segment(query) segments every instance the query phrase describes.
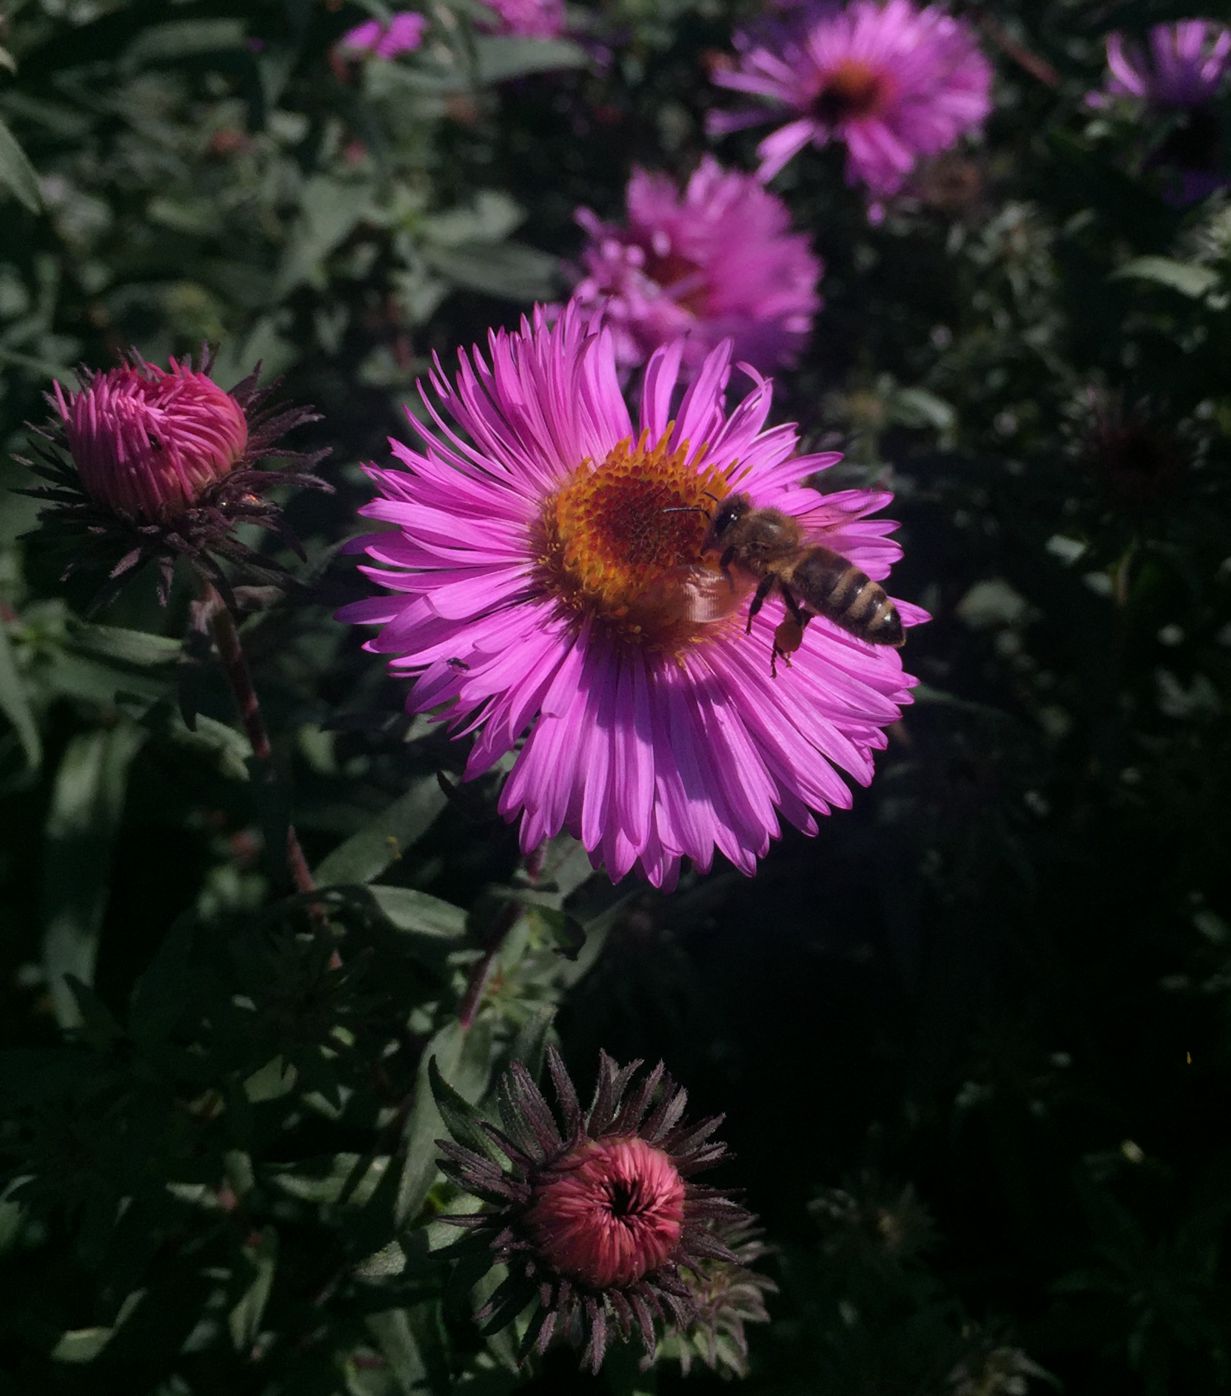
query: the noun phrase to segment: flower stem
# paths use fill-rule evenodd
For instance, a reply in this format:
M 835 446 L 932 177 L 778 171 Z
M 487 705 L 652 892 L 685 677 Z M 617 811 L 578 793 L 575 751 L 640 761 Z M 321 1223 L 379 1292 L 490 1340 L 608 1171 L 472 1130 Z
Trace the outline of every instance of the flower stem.
M 223 670 L 231 688 L 241 720 L 255 759 L 262 773 L 270 778 L 274 775 L 271 746 L 260 703 L 232 613 L 212 583 L 202 581 L 200 597 Z M 316 886 L 294 826 L 288 823 L 286 838 L 286 865 L 295 890 L 303 894 L 315 892 Z M 312 908 L 313 918 L 319 920 L 324 914 L 318 905 Z
M 459 1009 L 459 1021 L 463 1029 L 468 1029 L 476 1017 L 491 966 L 502 945 L 522 914 L 523 909 L 517 902 L 509 901 L 502 908 L 488 936 L 483 953 L 472 967 Z M 544 845 L 525 856 L 525 876 L 533 886 L 542 871 Z

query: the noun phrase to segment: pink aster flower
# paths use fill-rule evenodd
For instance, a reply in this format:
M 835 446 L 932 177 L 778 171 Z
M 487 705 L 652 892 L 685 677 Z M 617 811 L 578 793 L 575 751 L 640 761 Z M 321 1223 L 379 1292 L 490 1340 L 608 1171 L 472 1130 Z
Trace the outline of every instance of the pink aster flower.
M 803 482 L 841 457 L 799 454 L 793 426 L 768 427 L 772 385 L 754 373 L 749 395 L 728 408 L 729 344 L 711 351 L 678 405 L 672 405 L 683 353 L 678 341 L 652 355 L 634 411 L 621 394 L 612 338 L 570 305 L 553 325 L 540 310 L 515 333 L 491 332 L 488 353 L 461 351 L 455 382 L 438 361 L 422 394 L 430 424 L 411 422 L 422 444 L 391 443 L 402 468 L 368 468 L 381 496 L 362 512 L 395 527 L 362 540 L 372 564 L 364 570 L 392 594 L 352 604 L 342 618 L 383 626 L 368 648 L 391 656 L 392 670 L 415 680 L 407 703 L 477 737 L 465 773 L 477 776 L 525 739 L 502 790 L 499 807 L 508 820 L 519 818 L 526 851 L 567 828 L 616 881 L 634 868 L 657 886 L 673 884 L 684 856 L 705 870 L 717 849 L 750 875 L 785 820 L 811 834 L 818 830 L 814 814 L 852 803 L 845 777 L 864 785 L 911 686 L 896 651 L 856 639 L 821 617 L 812 622 L 792 668 L 771 679 L 769 660 L 781 614 L 776 602 L 763 607 L 745 635 L 743 595 L 727 586 L 728 608 L 705 618 L 693 606 L 704 541 L 715 502 L 734 492 L 795 517 L 807 534 L 880 579 L 899 554 L 889 522 L 867 518 L 892 496 L 862 489 L 818 495 Z M 923 614 L 901 606 L 907 625 Z
M 1214 98 L 1231 70 L 1231 28 L 1200 19 L 1157 25 L 1150 29 L 1144 47 L 1132 44 L 1122 32 L 1109 35 L 1106 42 L 1108 74 L 1106 96 L 1134 98 L 1155 108 L 1182 109 L 1196 107 Z M 1096 105 L 1104 94 L 1092 95 Z
M 553 38 L 561 35 L 566 27 L 563 0 L 484 0 L 485 7 L 493 13 L 493 19 L 487 27 L 498 33 L 539 38 Z
M 909 0 L 853 0 L 839 12 L 823 10 L 781 46 L 750 45 L 735 70 L 716 72 L 717 84 L 760 98 L 789 114 L 789 120 L 759 144 L 761 178 L 769 179 L 810 143 L 818 147 L 836 139 L 846 146 L 848 183 L 863 182 L 877 195 L 897 193 L 920 157 L 933 155 L 954 145 L 963 133 L 980 125 L 990 111 L 991 69 L 967 26 L 932 5 L 918 8 Z M 720 133 L 759 123 L 770 115 L 755 111 L 712 115 L 710 129 Z
M 344 34 L 338 45 L 339 52 L 346 57 L 372 56 L 386 61 L 405 53 L 415 51 L 420 47 L 427 24 L 426 16 L 414 11 L 401 11 L 393 14 L 387 22 L 374 18 L 356 26 Z
M 734 357 L 766 372 L 795 361 L 810 335 L 813 318 L 821 303 L 816 287 L 822 269 L 804 235 L 790 232 L 790 217 L 785 205 L 750 175 L 723 169 L 713 157 L 705 157 L 682 191 L 666 176 L 635 170 L 627 189 L 627 222 L 623 225 L 605 224 L 586 208 L 576 218 L 591 240 L 581 259 L 586 273 L 574 292 L 582 306 L 604 307 L 621 362 L 640 365 L 657 346 L 685 336 L 684 364 L 692 372 L 722 339 L 732 338 Z

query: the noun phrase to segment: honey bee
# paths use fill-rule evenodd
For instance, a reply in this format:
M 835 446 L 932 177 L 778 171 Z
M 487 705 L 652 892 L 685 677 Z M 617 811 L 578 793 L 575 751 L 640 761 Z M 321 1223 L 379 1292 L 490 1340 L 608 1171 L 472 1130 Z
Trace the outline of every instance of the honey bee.
M 844 557 L 830 549 L 808 541 L 799 521 L 778 509 L 754 507 L 747 494 L 737 494 L 718 501 L 701 547 L 701 556 L 718 552 L 718 572 L 702 566 L 693 569 L 689 582 L 691 618 L 702 622 L 723 619 L 751 593 L 745 633 L 751 633 L 752 621 L 772 592 L 780 593 L 787 613 L 775 630 L 770 673 L 776 677 L 778 659 L 790 664 L 790 656 L 801 647 L 808 622 L 819 614 L 856 637 L 873 644 L 900 647 L 905 638 L 900 615 L 882 587 Z

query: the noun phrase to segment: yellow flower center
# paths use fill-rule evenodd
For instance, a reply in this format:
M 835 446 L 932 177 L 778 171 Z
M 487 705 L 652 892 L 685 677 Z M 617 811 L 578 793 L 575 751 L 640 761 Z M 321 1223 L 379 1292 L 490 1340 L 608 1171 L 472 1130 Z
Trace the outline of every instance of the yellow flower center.
M 700 551 L 714 505 L 730 491 L 727 479 L 716 467 L 704 463 L 705 446 L 694 452 L 687 441 L 671 449 L 672 425 L 659 442 L 650 445 L 647 432 L 634 444 L 629 438 L 616 445 L 599 465 L 585 460 L 562 487 L 545 501 L 538 528 L 539 583 L 576 617 L 598 620 L 622 641 L 674 652 L 697 638 L 702 630 L 689 614 L 689 581 L 702 561 Z

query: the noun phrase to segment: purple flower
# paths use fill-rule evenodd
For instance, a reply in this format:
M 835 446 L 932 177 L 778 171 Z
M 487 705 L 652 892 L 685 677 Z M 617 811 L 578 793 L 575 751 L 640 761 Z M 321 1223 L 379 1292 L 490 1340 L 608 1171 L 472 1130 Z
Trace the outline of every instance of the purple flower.
M 790 114 L 790 120 L 760 143 L 760 177 L 770 179 L 809 143 L 820 147 L 837 138 L 846 145 L 848 183 L 864 182 L 875 194 L 886 195 L 899 191 L 918 159 L 952 147 L 964 132 L 978 126 L 990 111 L 991 69 L 967 26 L 935 7 L 916 8 L 909 0 L 854 0 L 839 12 L 823 9 L 799 29 L 797 38 L 772 47 L 762 43 L 748 46 L 735 70 L 717 72 L 717 84 L 761 98 Z M 758 111 L 712 114 L 711 130 L 720 133 L 754 125 L 769 116 Z
M 681 193 L 668 177 L 639 170 L 632 175 L 627 192 L 627 220 L 624 225 L 604 224 L 590 210 L 579 210 L 577 220 L 591 240 L 582 257 L 585 274 L 574 295 L 583 306 L 604 307 L 621 363 L 640 364 L 659 346 L 685 335 L 684 366 L 695 372 L 708 352 L 726 337 L 733 340 L 733 357 L 765 372 L 794 363 L 808 338 L 821 301 L 816 288 L 822 268 L 803 234 L 791 233 L 788 209 L 752 176 L 723 169 L 713 157 L 705 157 Z
M 1106 44 L 1108 72 L 1106 96 L 1134 98 L 1158 109 L 1192 109 L 1214 98 L 1231 69 L 1231 29 L 1208 20 L 1188 20 L 1151 27 L 1144 47 L 1133 45 L 1122 33 L 1109 34 Z M 1096 103 L 1103 101 L 1103 94 L 1092 94 Z
M 493 12 L 493 20 L 487 27 L 498 33 L 539 38 L 553 38 L 561 35 L 566 27 L 563 0 L 484 0 L 485 7 Z
M 684 856 L 706 870 L 716 849 L 750 875 L 785 820 L 811 834 L 818 828 L 814 814 L 852 803 L 845 776 L 864 785 L 912 684 L 895 649 L 867 644 L 820 617 L 813 621 L 789 671 L 772 680 L 769 661 L 780 616 L 777 602 L 762 609 L 745 634 L 746 595 L 733 592 L 726 611 L 701 616 L 691 605 L 714 502 L 736 491 L 797 518 L 805 531 L 875 578 L 884 577 L 901 550 L 887 538 L 894 524 L 866 517 L 891 500 L 889 493 L 854 489 L 818 496 L 803 482 L 840 458 L 836 454 L 800 455 L 794 426 L 767 427 L 773 385 L 753 373 L 749 395 L 728 411 L 729 344 L 711 351 L 680 402 L 673 402 L 683 350 L 678 341 L 653 353 L 634 412 L 620 391 L 613 341 L 570 304 L 553 325 L 542 310 L 516 332 L 492 331 L 487 352 L 462 350 L 454 381 L 437 362 L 421 395 L 431 423 L 410 422 L 422 444 L 391 443 L 403 468 L 368 468 L 381 496 L 362 511 L 394 528 L 364 538 L 371 578 L 392 593 L 347 606 L 340 618 L 383 626 L 368 648 L 392 656 L 391 669 L 414 680 L 408 708 L 435 713 L 459 735 L 477 734 L 465 774 L 476 777 L 522 743 L 500 796 L 501 813 L 520 822 L 526 851 L 567 828 L 616 881 L 634 868 L 656 886 L 673 886 Z M 907 625 L 923 617 L 916 608 L 900 606 Z
M 1206 20 L 1189 20 L 1151 27 L 1144 47 L 1131 44 L 1123 34 L 1115 33 L 1106 38 L 1108 77 L 1105 90 L 1089 94 L 1087 101 L 1092 107 L 1105 107 L 1122 98 L 1138 110 L 1149 109 L 1163 118 L 1162 132 L 1146 162 L 1146 168 L 1160 172 L 1164 197 L 1181 208 L 1227 185 L 1228 177 L 1221 123 L 1213 105 L 1231 70 L 1231 29 Z
M 343 36 L 338 45 L 339 52 L 346 57 L 371 56 L 388 61 L 404 53 L 415 51 L 420 47 L 428 20 L 420 13 L 413 11 L 396 12 L 387 22 L 373 18 L 351 29 Z

